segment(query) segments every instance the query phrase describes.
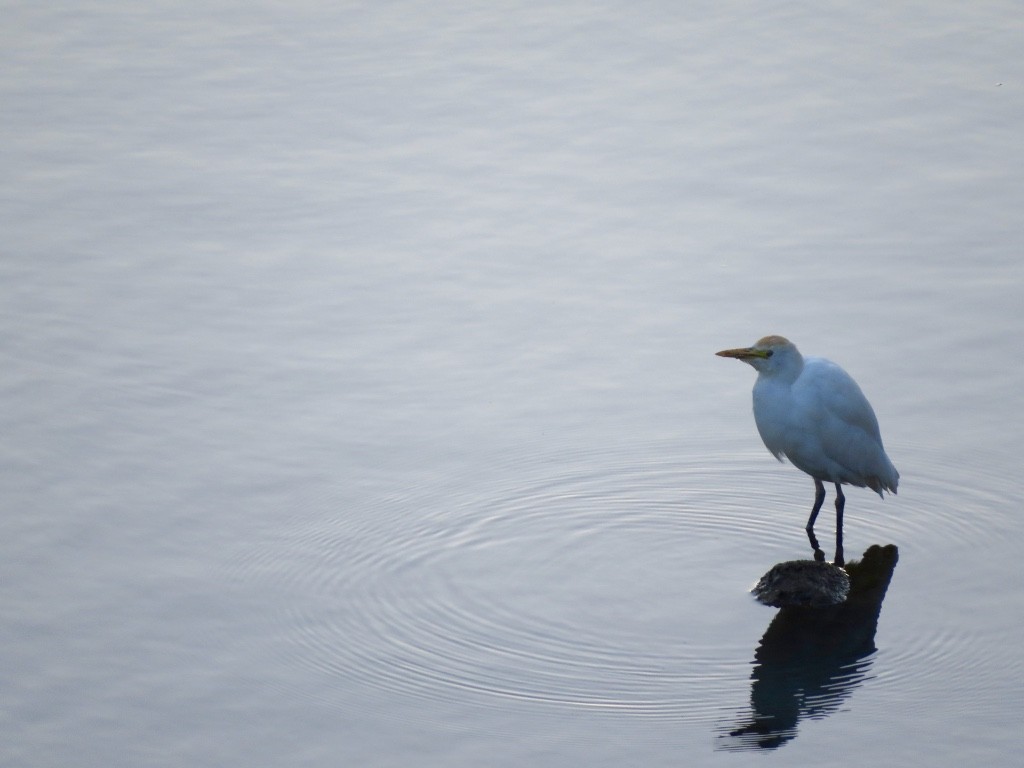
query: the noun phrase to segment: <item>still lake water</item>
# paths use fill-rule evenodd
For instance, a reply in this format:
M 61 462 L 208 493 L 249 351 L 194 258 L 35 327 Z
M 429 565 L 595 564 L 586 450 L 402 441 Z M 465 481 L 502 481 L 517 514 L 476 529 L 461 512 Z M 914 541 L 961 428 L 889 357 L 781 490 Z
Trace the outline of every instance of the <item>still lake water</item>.
M 793 3 L 232 3 L 9 2 L 0 50 L 2 408 L 0 555 L 0 763 L 13 766 L 492 766 L 745 765 L 758 756 L 791 767 L 843 756 L 849 763 L 944 766 L 1013 764 L 1024 748 L 1024 589 L 1017 480 L 1023 448 L 1024 17 L 1016 3 Z M 900 553 L 887 589 L 850 640 L 791 631 L 746 591 L 773 563 L 809 555 L 803 526 L 814 492 L 810 480 L 763 450 L 750 415 L 751 369 L 713 355 L 771 332 L 843 364 L 871 397 L 902 484 L 897 497 L 848 492 L 846 556 L 891 543 Z M 831 499 L 817 526 L 823 542 L 831 537 Z

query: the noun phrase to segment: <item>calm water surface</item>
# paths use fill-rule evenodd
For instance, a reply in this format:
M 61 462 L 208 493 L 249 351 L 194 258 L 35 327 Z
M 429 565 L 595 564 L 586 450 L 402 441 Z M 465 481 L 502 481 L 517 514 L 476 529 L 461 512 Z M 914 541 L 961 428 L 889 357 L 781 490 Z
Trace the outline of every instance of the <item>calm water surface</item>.
M 1024 448 L 1021 337 L 1024 81 L 1023 22 L 1015 3 L 942 3 L 873 10 L 845 1 L 769 8 L 747 3 L 305 3 L 292 4 L 55 2 L 10 4 L 1 54 L 0 323 L 0 465 L 1 761 L 4 765 L 503 766 L 747 764 L 752 750 L 789 767 L 828 760 L 897 765 L 1010 765 L 1021 751 L 1024 606 L 1016 477 Z M 898 497 L 847 494 L 846 555 L 895 544 L 899 559 L 874 569 L 875 598 L 841 630 L 789 625 L 746 592 L 773 563 L 809 555 L 803 526 L 814 492 L 810 480 L 763 450 L 749 410 L 753 372 L 712 354 L 776 332 L 847 367 L 871 398 L 902 480 Z M 817 532 L 831 538 L 830 506 Z

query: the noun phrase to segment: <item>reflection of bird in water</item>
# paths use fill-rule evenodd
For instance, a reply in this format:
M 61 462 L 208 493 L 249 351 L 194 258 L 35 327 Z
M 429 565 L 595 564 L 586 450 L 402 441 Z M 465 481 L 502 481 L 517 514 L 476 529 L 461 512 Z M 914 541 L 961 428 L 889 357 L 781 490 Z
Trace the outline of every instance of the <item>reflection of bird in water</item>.
M 795 738 L 799 721 L 804 718 L 823 718 L 835 711 L 867 675 L 876 646 L 874 642 L 881 606 L 898 560 L 898 549 L 892 544 L 886 546 L 872 545 L 860 560 L 847 566 L 851 584 L 849 596 L 843 604 L 823 608 L 785 607 L 780 609 L 768 627 L 754 655 L 755 663 L 751 676 L 750 712 L 744 715 L 739 726 L 722 724 L 717 749 L 729 750 L 774 749 Z
M 824 480 L 836 486 L 836 563 L 842 564 L 842 520 L 845 498 L 840 485 L 845 484 L 869 488 L 882 495 L 884 490 L 896 493 L 899 474 L 885 452 L 874 410 L 852 377 L 836 364 L 822 358 L 804 357 L 791 342 L 780 336 L 766 336 L 751 347 L 719 351 L 716 355 L 739 359 L 755 368 L 759 374 L 753 389 L 753 408 L 756 425 L 765 445 L 780 461 L 784 455 L 791 463 L 814 479 L 816 490 L 815 500 L 806 529 L 817 559 L 823 559 L 813 532 L 813 526 L 825 498 Z

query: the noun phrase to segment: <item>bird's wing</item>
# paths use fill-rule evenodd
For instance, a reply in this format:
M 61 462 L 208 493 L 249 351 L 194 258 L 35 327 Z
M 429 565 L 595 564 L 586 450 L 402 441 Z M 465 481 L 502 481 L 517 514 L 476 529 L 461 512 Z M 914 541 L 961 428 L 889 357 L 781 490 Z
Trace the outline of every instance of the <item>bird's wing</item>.
M 877 419 L 871 406 L 857 384 L 842 368 L 826 360 L 807 359 L 804 373 L 794 385 L 794 395 L 805 402 L 815 404 L 811 410 L 821 451 L 829 466 L 828 474 L 835 480 L 873 488 L 886 487 L 891 467 L 883 449 Z
M 805 364 L 805 370 L 813 375 L 806 380 L 815 387 L 814 397 L 826 414 L 840 420 L 843 425 L 860 430 L 880 445 L 881 441 L 878 422 L 872 407 L 853 378 L 837 365 L 829 361 L 810 357 Z M 795 383 L 797 387 L 801 386 L 804 376 Z

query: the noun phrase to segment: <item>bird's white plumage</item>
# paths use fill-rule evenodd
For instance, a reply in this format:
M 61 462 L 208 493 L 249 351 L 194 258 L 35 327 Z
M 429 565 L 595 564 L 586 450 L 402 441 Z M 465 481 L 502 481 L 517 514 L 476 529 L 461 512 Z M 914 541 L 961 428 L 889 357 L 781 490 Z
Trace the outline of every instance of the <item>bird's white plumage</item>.
M 896 493 L 899 475 L 885 452 L 873 409 L 853 378 L 836 364 L 821 358 L 804 358 L 792 343 L 780 336 L 768 336 L 750 348 L 726 350 L 717 354 L 743 360 L 759 371 L 753 394 L 755 422 L 765 445 L 778 459 L 785 457 L 795 466 L 818 480 L 870 488 L 881 495 L 884 490 Z

